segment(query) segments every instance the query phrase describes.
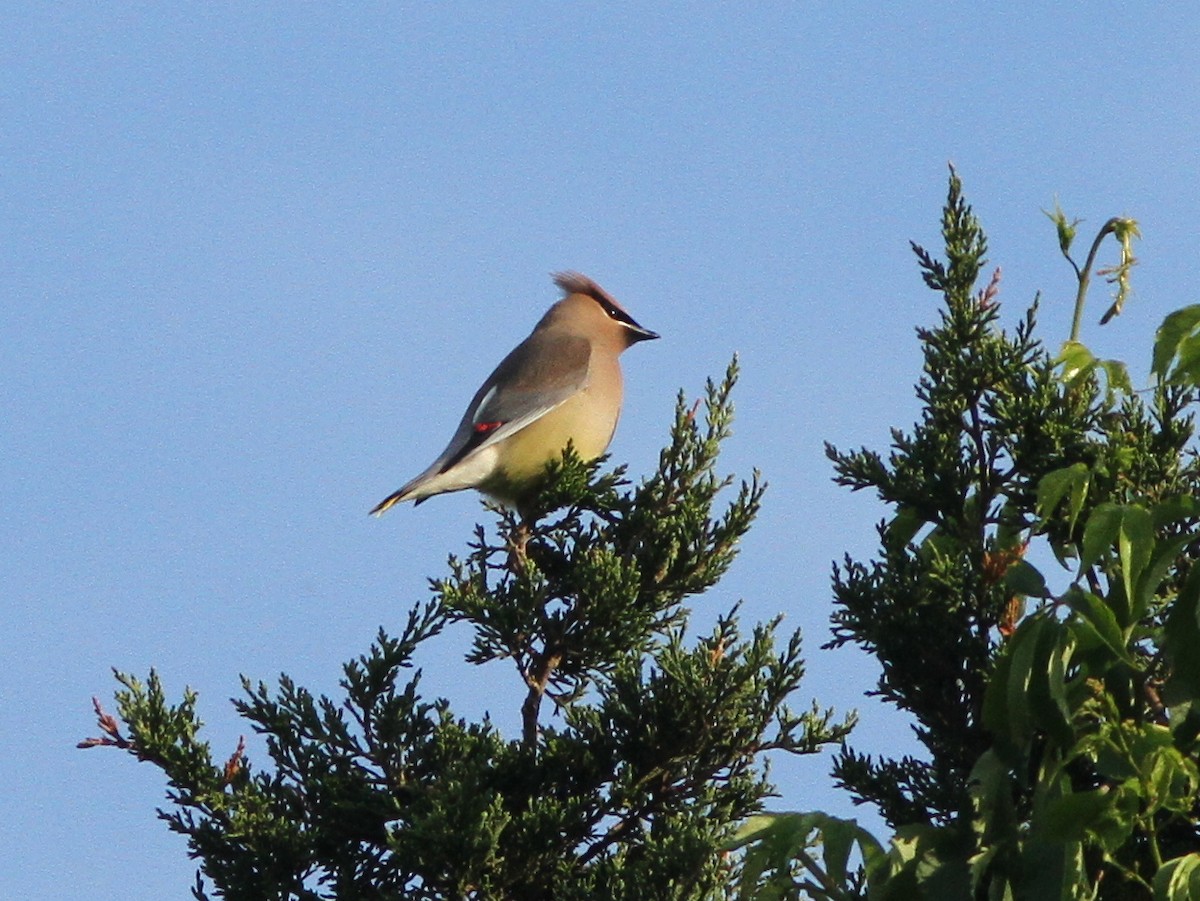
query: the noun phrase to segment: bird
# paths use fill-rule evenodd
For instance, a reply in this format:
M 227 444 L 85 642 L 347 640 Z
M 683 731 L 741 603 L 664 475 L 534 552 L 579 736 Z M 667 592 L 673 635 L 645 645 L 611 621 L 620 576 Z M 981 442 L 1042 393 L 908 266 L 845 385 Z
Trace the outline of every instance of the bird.
M 661 337 L 655 332 L 643 327 L 609 294 L 589 277 L 576 272 L 559 272 L 552 277 L 565 296 L 550 307 L 527 338 L 513 349 L 476 391 L 447 447 L 428 468 L 370 510 L 376 517 L 401 502 L 412 500 L 417 505 L 435 495 L 474 488 L 506 506 L 519 508 L 521 501 L 535 491 L 548 463 L 558 458 L 569 443 L 580 458 L 588 462 L 604 453 L 612 439 L 622 407 L 623 379 L 618 356 L 633 344 Z

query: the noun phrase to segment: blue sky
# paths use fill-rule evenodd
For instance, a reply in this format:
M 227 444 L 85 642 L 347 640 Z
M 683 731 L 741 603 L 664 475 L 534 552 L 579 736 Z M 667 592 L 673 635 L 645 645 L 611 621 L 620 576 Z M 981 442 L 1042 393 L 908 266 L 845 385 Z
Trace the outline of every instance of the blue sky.
M 283 670 L 316 691 L 335 692 L 341 662 L 365 650 L 379 625 L 395 625 L 467 540 L 481 509 L 465 492 L 372 520 L 365 512 L 439 452 L 477 384 L 557 296 L 547 273 L 570 267 L 592 275 L 663 339 L 626 355 L 627 405 L 611 453 L 638 475 L 652 470 L 680 387 L 693 396 L 739 352 L 744 372 L 724 468 L 743 477 L 759 466 L 770 484 L 763 513 L 726 582 L 694 604 L 698 628 L 742 597 L 747 623 L 782 613 L 806 634 L 810 675 L 798 699 L 863 712 L 857 747 L 876 753 L 914 748 L 905 720 L 863 698 L 878 674 L 865 656 L 827 651 L 831 561 L 872 552 L 879 505 L 833 487 L 821 444 L 885 446 L 889 427 L 911 424 L 919 359 L 913 328 L 933 320 L 937 300 L 920 283 L 907 240 L 935 247 L 948 160 L 954 161 L 988 233 L 1010 324 L 1040 289 L 1044 339 L 1055 345 L 1067 335 L 1073 281 L 1042 212 L 1057 200 L 1089 229 L 1115 214 L 1139 218 L 1145 235 L 1127 313 L 1101 331 L 1102 294 L 1094 297 L 1083 339 L 1145 374 L 1153 330 L 1169 310 L 1191 302 L 1200 209 L 1199 14 L 1103 5 L 977 5 L 787 4 L 308 4 L 104 5 L 61 3 L 0 12 L 0 336 L 0 608 L 0 699 L 0 897 L 185 897 L 194 869 L 181 842 L 153 818 L 165 788 L 158 772 L 114 752 L 75 750 L 74 742 L 95 732 L 89 698 L 112 696 L 111 668 L 160 671 L 172 695 L 195 687 L 214 749 L 231 752 L 244 728 L 228 707 L 240 674 L 270 680 Z M 442 636 L 423 659 L 427 691 L 449 697 L 458 713 L 515 728 L 521 688 L 503 664 L 482 672 L 462 664 L 466 632 Z M 775 762 L 781 808 L 855 812 L 828 783 L 826 759 Z

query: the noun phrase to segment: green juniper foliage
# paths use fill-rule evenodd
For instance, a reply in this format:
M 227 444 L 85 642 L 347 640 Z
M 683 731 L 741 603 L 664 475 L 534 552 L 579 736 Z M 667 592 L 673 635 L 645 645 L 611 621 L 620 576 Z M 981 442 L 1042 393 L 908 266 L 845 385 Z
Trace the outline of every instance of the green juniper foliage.
M 1053 361 L 1034 336 L 1036 306 L 1010 335 L 999 328 L 998 276 L 980 293 L 974 287 L 985 260 L 986 240 L 955 176 L 942 219 L 946 263 L 913 244 L 926 284 L 945 298 L 938 327 L 917 330 L 924 352 L 924 373 L 915 390 L 923 411 L 911 433 L 893 429 L 889 458 L 865 449 L 845 454 L 827 445 L 839 485 L 873 490 L 897 512 L 880 531 L 882 557 L 867 564 L 847 559 L 835 575 L 835 647 L 854 641 L 875 654 L 883 668 L 878 694 L 915 716 L 917 735 L 929 752 L 928 759 L 875 760 L 849 749 L 843 753 L 834 774 L 858 799 L 874 801 L 890 824 L 945 823 L 969 810 L 968 776 L 988 740 L 980 720 L 989 665 L 1011 593 L 982 563 L 1015 555 L 1033 521 L 1033 501 L 1041 477 L 1075 461 L 1091 461 L 1098 411 L 1091 410 L 1084 394 L 1063 392 Z
M 855 826 L 819 813 L 764 815 L 750 820 L 730 847 L 745 847 L 743 898 L 1008 899 L 1200 899 L 1200 566 L 1200 471 L 1192 422 L 1200 384 L 1200 305 L 1168 315 L 1155 337 L 1149 390 L 1134 393 L 1124 363 L 1097 359 L 1078 339 L 1088 285 L 1101 243 L 1109 235 L 1120 245 L 1120 263 L 1102 271 L 1116 291 L 1102 324 L 1117 315 L 1129 294 L 1136 222 L 1113 218 L 1103 225 L 1082 266 L 1071 255 L 1077 227 L 1059 209 L 1050 215 L 1078 283 L 1073 332 L 1055 355 L 1036 338 L 1036 303 L 1010 333 L 1000 326 L 997 277 L 978 290 L 987 243 L 953 170 L 942 222 L 944 260 L 913 245 L 926 283 L 944 302 L 936 326 L 918 331 L 925 367 L 916 389 L 922 414 L 911 430 L 893 430 L 890 452 L 827 450 L 840 485 L 875 491 L 892 513 L 879 527 L 879 554 L 867 563 L 848 558 L 834 570 L 834 646 L 855 643 L 876 656 L 882 669 L 878 694 L 910 714 L 925 751 L 920 757 L 876 757 L 851 748 L 841 753 L 833 775 L 859 802 L 874 804 L 894 831 L 885 845 Z
M 845 737 L 850 725 L 815 709 L 796 715 L 785 704 L 804 674 L 798 633 L 775 648 L 777 620 L 742 634 L 734 608 L 701 638 L 688 637 L 685 599 L 710 589 L 727 570 L 759 507 L 763 489 L 756 475 L 718 509 L 729 480 L 714 475 L 720 443 L 729 435 L 735 364 L 722 383 L 708 385 L 701 422 L 680 396 L 672 435 L 656 473 L 631 489 L 618 471 L 604 474 L 567 452 L 524 521 L 500 510 L 496 535 L 478 527 L 468 556 L 450 561 L 450 575 L 432 583 L 433 599 L 411 611 L 397 636 L 381 631 L 368 653 L 344 666 L 343 697 L 318 697 L 283 676 L 275 688 L 247 681 L 236 709 L 265 740 L 268 766 L 252 766 L 242 746 L 223 763 L 200 738 L 194 693 L 171 705 L 155 673 L 144 683 L 123 673 L 117 699 L 120 722 L 98 710 L 103 736 L 84 743 L 117 746 L 162 769 L 171 786 L 161 818 L 185 837 L 200 866 L 195 895 L 211 891 L 226 899 L 693 899 L 729 897 L 740 860 L 721 851 L 737 822 L 758 810 L 770 790 L 762 755 L 771 750 L 808 754 Z M 496 700 L 521 711 L 522 735 L 508 738 L 491 722 L 456 719 L 445 700 L 426 700 L 414 663 L 425 640 L 460 624 L 474 630 L 469 662 L 513 675 Z

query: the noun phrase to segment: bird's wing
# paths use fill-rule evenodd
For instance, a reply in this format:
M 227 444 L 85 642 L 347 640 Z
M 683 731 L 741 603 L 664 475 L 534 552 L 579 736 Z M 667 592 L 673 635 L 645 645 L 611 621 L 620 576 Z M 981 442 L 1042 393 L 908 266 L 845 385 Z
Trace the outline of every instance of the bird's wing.
M 542 332 L 533 334 L 507 356 L 485 382 L 471 402 L 450 444 L 436 465 L 437 472 L 445 472 L 473 452 L 501 441 L 545 415 L 585 388 L 588 384 L 591 344 L 586 338 Z

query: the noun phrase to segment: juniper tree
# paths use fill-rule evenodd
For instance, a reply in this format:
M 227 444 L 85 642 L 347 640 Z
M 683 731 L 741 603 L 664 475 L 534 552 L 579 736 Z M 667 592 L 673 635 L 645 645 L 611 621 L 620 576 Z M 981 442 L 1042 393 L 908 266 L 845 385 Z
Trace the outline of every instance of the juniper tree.
M 448 576 L 432 581 L 432 598 L 412 609 L 395 632 L 381 629 L 369 651 L 344 666 L 340 697 L 317 696 L 283 676 L 274 687 L 247 679 L 235 707 L 264 741 L 267 763 L 260 766 L 242 746 L 222 761 L 202 737 L 194 692 L 171 704 L 156 672 L 145 681 L 119 673 L 118 720 L 97 707 L 103 735 L 82 744 L 117 746 L 162 770 L 170 787 L 160 818 L 185 838 L 200 867 L 194 894 L 231 899 L 693 899 L 730 897 L 739 860 L 721 851 L 735 824 L 760 808 L 770 789 L 763 755 L 769 752 L 810 753 L 843 738 L 850 726 L 815 707 L 796 714 L 787 706 L 804 673 L 798 632 L 774 646 L 779 619 L 742 631 L 734 604 L 706 635 L 692 636 L 684 603 L 713 587 L 729 567 L 759 508 L 764 489 L 756 474 L 723 500 L 732 480 L 716 475 L 718 451 L 730 430 L 735 363 L 722 382 L 708 384 L 702 418 L 680 395 L 670 441 L 654 474 L 631 487 L 623 473 L 581 463 L 569 450 L 522 521 L 496 507 L 496 528 L 477 527 L 467 555 L 450 559 Z M 424 642 L 452 627 L 470 629 L 475 637 L 467 659 L 499 687 L 497 666 L 510 677 L 496 695 L 521 715 L 521 734 L 507 737 L 489 718 L 474 723 L 455 716 L 446 700 L 428 698 L 416 666 Z

